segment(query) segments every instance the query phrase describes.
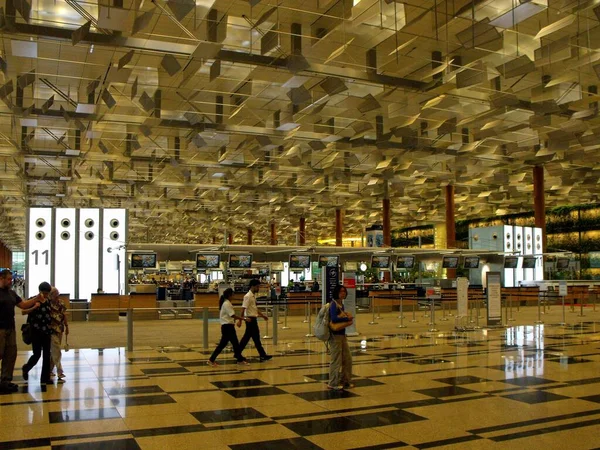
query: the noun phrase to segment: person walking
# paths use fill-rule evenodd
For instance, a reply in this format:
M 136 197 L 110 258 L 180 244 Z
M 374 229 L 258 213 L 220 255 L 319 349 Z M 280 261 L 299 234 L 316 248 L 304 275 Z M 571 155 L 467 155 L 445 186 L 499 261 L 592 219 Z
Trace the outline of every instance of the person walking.
M 269 318 L 259 310 L 256 304 L 256 299 L 255 294 L 259 292 L 260 281 L 256 279 L 252 279 L 249 283 L 249 290 L 243 299 L 242 308 L 242 316 L 246 322 L 245 332 L 240 342 L 240 353 L 243 352 L 251 337 L 259 354 L 260 360 L 262 362 L 272 359 L 272 356 L 267 354 L 261 343 L 260 337 L 260 333 L 257 320 L 260 315 L 266 322 Z
M 328 388 L 335 390 L 349 389 L 355 386 L 351 384 L 352 370 L 352 358 L 347 340 L 345 327 L 336 331 L 331 328 L 329 345 L 331 357 Z M 330 323 L 334 324 L 338 324 L 342 323 L 350 325 L 353 319 L 352 315 L 344 311 L 344 307 L 343 302 L 347 295 L 347 291 L 345 287 L 337 284 L 332 293 L 333 300 L 330 306 Z
M 24 380 L 28 382 L 28 376 L 29 372 L 37 363 L 42 356 L 42 368 L 40 380 L 40 384 L 52 384 L 50 377 L 50 357 L 51 337 L 52 331 L 51 326 L 50 303 L 48 299 L 52 288 L 50 284 L 46 282 L 42 282 L 39 286 L 39 290 L 41 297 L 37 308 L 30 310 L 24 310 L 22 314 L 29 314 L 28 322 L 31 327 L 31 333 L 33 354 L 22 368 L 22 375 Z
M 218 366 L 216 359 L 221 352 L 227 345 L 231 341 L 235 357 L 239 365 L 248 365 L 247 360 L 242 356 L 234 324 L 236 320 L 239 328 L 241 325 L 242 320 L 248 320 L 236 315 L 231 300 L 233 293 L 233 289 L 227 288 L 220 298 L 220 309 L 221 339 L 207 363 L 210 366 Z
M 66 307 L 62 299 L 59 298 L 60 293 L 56 287 L 52 287 L 49 297 L 50 312 L 51 320 L 51 346 L 50 377 L 55 377 L 54 368 L 56 366 L 59 383 L 64 381 L 65 376 L 61 362 L 62 355 L 61 348 L 63 333 L 68 337 L 69 329 L 66 313 Z
M 0 379 L 0 393 L 5 393 L 16 392 L 19 386 L 12 382 L 17 353 L 16 332 L 15 325 L 15 307 L 22 309 L 35 308 L 41 298 L 37 296 L 29 300 L 25 301 L 12 289 L 12 272 L 8 269 L 0 270 L 0 358 L 1 362 Z

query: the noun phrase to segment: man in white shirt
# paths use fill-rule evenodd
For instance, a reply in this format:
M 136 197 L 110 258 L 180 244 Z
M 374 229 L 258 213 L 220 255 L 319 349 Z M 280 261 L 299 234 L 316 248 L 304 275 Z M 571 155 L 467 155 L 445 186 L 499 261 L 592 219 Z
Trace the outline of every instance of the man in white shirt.
M 252 279 L 249 284 L 249 292 L 243 297 L 242 312 L 242 317 L 244 317 L 246 321 L 246 327 L 245 332 L 240 342 L 240 353 L 242 353 L 250 339 L 252 339 L 260 357 L 260 362 L 269 360 L 273 357 L 266 353 L 260 341 L 260 333 L 257 319 L 260 315 L 265 321 L 269 318 L 259 310 L 256 304 L 256 299 L 255 295 L 259 290 L 260 281 L 256 279 Z

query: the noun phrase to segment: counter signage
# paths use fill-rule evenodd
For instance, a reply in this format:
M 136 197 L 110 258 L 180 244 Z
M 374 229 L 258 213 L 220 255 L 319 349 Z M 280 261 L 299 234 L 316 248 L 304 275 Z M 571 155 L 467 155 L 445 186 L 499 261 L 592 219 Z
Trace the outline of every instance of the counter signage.
M 559 296 L 567 297 L 567 285 L 566 280 L 560 280 L 559 283 Z
M 323 283 L 322 294 L 322 300 L 323 304 L 324 304 L 333 300 L 332 294 L 334 289 L 339 282 L 339 271 L 338 267 L 327 267 L 322 270 Z
M 352 272 L 343 272 L 343 284 L 347 291 L 347 296 L 344 302 L 344 307 L 345 311 L 351 313 L 354 318 L 353 324 L 346 328 L 346 336 L 357 336 L 358 334 L 356 327 L 356 321 L 357 317 L 356 312 L 356 274 Z
M 501 277 L 499 272 L 488 272 L 487 277 L 487 300 L 488 304 L 487 315 L 487 325 L 495 325 L 500 324 L 501 320 Z

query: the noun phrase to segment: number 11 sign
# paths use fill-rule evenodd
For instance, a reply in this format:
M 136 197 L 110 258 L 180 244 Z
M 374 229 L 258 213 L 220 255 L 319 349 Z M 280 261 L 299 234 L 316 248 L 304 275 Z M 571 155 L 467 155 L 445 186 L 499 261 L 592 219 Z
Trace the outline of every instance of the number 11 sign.
M 53 212 L 52 208 L 30 208 L 28 220 L 27 263 L 26 279 L 27 281 L 27 295 L 32 296 L 38 294 L 38 287 L 41 282 L 45 281 L 52 283 L 51 275 L 52 273 L 52 232 Z

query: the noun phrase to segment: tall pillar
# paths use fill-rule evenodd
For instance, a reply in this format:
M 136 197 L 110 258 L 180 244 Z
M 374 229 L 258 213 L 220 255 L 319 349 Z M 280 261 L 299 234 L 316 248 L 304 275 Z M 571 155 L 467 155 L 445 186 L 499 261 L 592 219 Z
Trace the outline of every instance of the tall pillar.
M 336 230 L 336 246 L 342 246 L 343 222 L 342 224 L 342 210 L 340 209 L 336 209 L 335 213 L 336 225 L 335 232 Z
M 299 222 L 299 245 L 305 245 L 306 241 L 305 226 L 305 217 L 300 217 Z
M 535 226 L 542 229 L 542 252 L 546 252 L 546 231 L 545 208 L 544 176 L 544 168 L 541 166 L 535 166 L 533 169 L 534 197 L 534 210 Z
M 383 201 L 383 244 L 387 247 L 391 247 L 391 231 L 390 208 L 390 198 L 384 198 Z
M 233 244 L 233 237 L 232 233 L 229 232 L 228 235 L 228 244 L 231 245 Z
M 214 235 L 212 238 L 212 244 L 216 244 L 216 238 Z
M 248 228 L 247 231 L 247 245 L 253 245 L 253 230 L 250 228 Z
M 446 218 L 445 222 L 446 228 L 446 244 L 447 248 L 456 248 L 456 240 L 455 217 L 455 209 L 454 186 L 450 184 L 445 187 L 446 201 Z M 447 269 L 447 279 L 456 278 L 456 269 Z
M 277 245 L 276 225 L 274 222 L 271 222 L 270 225 L 270 245 Z

